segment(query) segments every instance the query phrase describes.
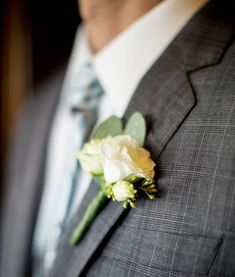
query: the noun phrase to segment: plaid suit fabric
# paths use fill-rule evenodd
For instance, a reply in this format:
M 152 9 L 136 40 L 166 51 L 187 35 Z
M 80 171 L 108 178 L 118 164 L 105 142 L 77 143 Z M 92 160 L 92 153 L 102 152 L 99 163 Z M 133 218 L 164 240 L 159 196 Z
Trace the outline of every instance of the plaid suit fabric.
M 159 178 L 158 183 L 161 194 L 155 202 L 149 201 L 139 201 L 135 210 L 130 210 L 123 221 L 116 228 L 97 255 L 100 258 L 95 260 L 84 272 L 84 276 L 196 276 L 235 276 L 235 177 L 234 173 L 235 143 L 235 96 L 234 92 L 235 68 L 234 44 L 219 65 L 201 70 L 191 74 L 192 85 L 195 90 L 197 104 L 166 146 L 159 158 L 157 167 Z M 148 147 L 153 153 L 154 151 L 150 143 Z
M 225 5 L 223 10 L 219 5 L 219 1 L 212 1 L 192 19 L 143 78 L 127 110 L 125 117 L 127 118 L 136 110 L 142 112 L 148 121 L 149 131 L 146 141 L 146 145 L 157 165 L 158 186 L 160 191 L 159 197 L 154 201 L 139 199 L 136 204 L 136 209 L 125 210 L 117 203 L 109 202 L 96 218 L 86 235 L 77 247 L 68 246 L 68 240 L 74 228 L 81 218 L 86 207 L 98 190 L 98 185 L 92 183 L 79 210 L 70 223 L 68 230 L 61 239 L 56 259 L 51 276 L 66 276 L 70 277 L 81 276 L 126 276 L 219 276 L 235 276 L 235 203 L 234 199 L 235 181 L 234 169 L 235 153 L 235 116 L 234 112 L 235 94 L 235 44 L 233 39 L 235 32 L 235 24 L 229 17 L 230 8 Z M 13 258 L 5 259 L 5 270 L 13 263 Z M 6 247 L 7 257 L 15 254 Z M 10 276 L 25 276 L 14 274 Z

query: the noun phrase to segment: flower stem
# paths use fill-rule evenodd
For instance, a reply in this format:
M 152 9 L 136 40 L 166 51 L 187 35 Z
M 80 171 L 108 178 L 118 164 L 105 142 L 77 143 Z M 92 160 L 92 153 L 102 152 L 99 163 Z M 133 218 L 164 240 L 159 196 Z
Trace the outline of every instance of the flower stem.
M 81 221 L 77 226 L 72 234 L 72 235 L 69 242 L 71 245 L 75 245 L 79 243 L 79 242 L 86 232 L 92 223 L 96 216 L 100 211 L 104 205 L 105 205 L 108 200 L 107 196 L 105 194 L 102 190 L 100 190 L 88 206 Z

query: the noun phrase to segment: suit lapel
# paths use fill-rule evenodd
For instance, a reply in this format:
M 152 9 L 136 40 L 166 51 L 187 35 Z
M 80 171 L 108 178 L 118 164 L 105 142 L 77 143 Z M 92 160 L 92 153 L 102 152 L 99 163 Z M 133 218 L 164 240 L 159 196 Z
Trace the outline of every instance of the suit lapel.
M 191 86 L 189 72 L 196 69 L 214 64 L 219 60 L 224 51 L 226 46 L 231 38 L 233 31 L 229 24 L 226 25 L 223 18 L 220 18 L 213 0 L 212 3 L 208 4 L 199 14 L 194 17 L 147 73 L 140 83 L 130 103 L 125 115 L 126 120 L 134 111 L 139 111 L 147 118 L 149 125 L 149 132 L 146 141 L 146 146 L 150 151 L 155 162 L 168 142 L 193 108 L 196 102 L 195 96 Z M 123 220 L 128 210 L 124 210 L 121 204 L 110 201 L 107 205 L 96 218 L 92 225 L 82 240 L 76 247 L 69 246 L 68 242 L 73 230 L 80 220 L 87 205 L 97 192 L 99 188 L 96 184 L 92 183 L 77 214 L 73 218 L 69 228 L 60 241 L 59 249 L 52 276 L 78 276 L 85 267 L 92 256 L 102 243 L 108 234 L 112 232 L 119 220 Z

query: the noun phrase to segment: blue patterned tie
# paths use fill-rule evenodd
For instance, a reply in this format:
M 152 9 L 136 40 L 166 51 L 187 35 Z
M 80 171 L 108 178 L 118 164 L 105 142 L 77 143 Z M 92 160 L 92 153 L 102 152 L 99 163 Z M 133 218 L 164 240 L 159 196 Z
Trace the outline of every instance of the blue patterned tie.
M 56 212 L 55 210 L 55 216 L 57 224 L 48 236 L 47 241 L 45 242 L 43 254 L 38 263 L 35 276 L 49 276 L 50 268 L 56 255 L 58 241 L 60 237 L 66 229 L 68 220 L 76 191 L 78 178 L 80 171 L 79 165 L 75 158 L 76 149 L 77 150 L 82 147 L 83 143 L 87 140 L 96 121 L 100 97 L 103 95 L 103 90 L 98 81 L 93 71 L 91 64 L 86 64 L 79 73 L 67 103 L 71 118 L 72 126 L 74 126 L 68 138 L 70 142 L 67 155 L 67 168 L 64 169 L 65 175 L 59 186 L 60 188 L 60 202 L 59 200 L 60 206 Z
M 103 94 L 103 90 L 98 81 L 93 71 L 91 64 L 86 64 L 82 69 L 79 74 L 78 78 L 69 100 L 70 110 L 73 118 L 76 122 L 78 128 L 74 130 L 75 143 L 73 147 L 73 153 L 75 153 L 77 149 L 81 147 L 84 142 L 88 139 L 96 121 L 97 117 L 98 108 L 100 99 Z M 79 174 L 80 170 L 79 163 L 74 159 L 71 168 L 70 188 L 64 217 L 62 225 L 62 232 L 66 227 L 67 220 L 73 203 L 73 198 L 75 193 L 76 187 L 77 178 Z

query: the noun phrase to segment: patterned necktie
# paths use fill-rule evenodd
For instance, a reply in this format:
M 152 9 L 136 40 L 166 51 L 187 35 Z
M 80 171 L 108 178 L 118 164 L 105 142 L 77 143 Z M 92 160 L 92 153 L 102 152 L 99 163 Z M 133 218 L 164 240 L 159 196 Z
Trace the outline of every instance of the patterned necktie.
M 71 158 L 74 157 L 76 150 L 82 147 L 82 144 L 88 139 L 97 119 L 99 102 L 100 99 L 103 94 L 103 90 L 95 76 L 91 64 L 86 64 L 82 69 L 79 74 L 78 78 L 69 100 L 69 108 L 75 124 L 73 138 L 71 141 Z M 69 192 L 63 221 L 61 226 L 63 231 L 66 227 L 67 220 L 73 203 L 73 198 L 75 193 L 76 187 L 76 183 L 78 175 L 80 171 L 79 163 L 75 160 L 71 159 L 70 171 L 68 169 L 69 177 L 70 188 Z
M 80 172 L 80 168 L 75 156 L 76 150 L 82 147 L 82 144 L 87 140 L 96 121 L 98 113 L 99 100 L 103 94 L 103 90 L 94 74 L 91 64 L 86 64 L 79 73 L 68 100 L 67 106 L 71 119 L 71 131 L 68 135 L 69 142 L 67 152 L 65 156 L 67 166 L 64 170 L 64 177 L 58 185 L 60 191 L 58 197 L 58 203 L 54 218 L 56 227 L 50 230 L 43 249 L 43 253 L 36 265 L 36 272 L 35 276 L 49 276 L 49 272 L 56 255 L 57 245 L 60 237 L 66 229 L 68 220 L 76 191 L 78 178 Z

